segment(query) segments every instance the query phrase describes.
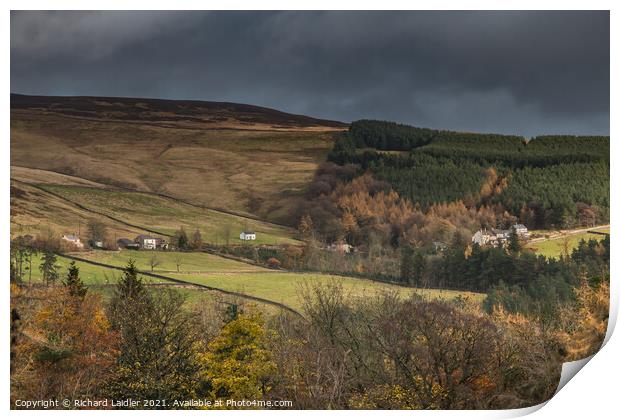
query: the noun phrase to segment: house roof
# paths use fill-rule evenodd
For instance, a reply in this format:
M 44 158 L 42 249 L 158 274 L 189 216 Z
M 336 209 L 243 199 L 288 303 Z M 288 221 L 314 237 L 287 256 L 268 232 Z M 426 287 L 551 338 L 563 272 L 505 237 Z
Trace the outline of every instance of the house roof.
M 69 240 L 71 241 L 75 241 L 80 239 L 75 235 L 71 234 L 69 235 L 63 235 L 63 239 Z
M 153 236 L 142 234 L 140 235 L 138 235 L 135 239 L 136 241 L 140 241 L 152 239 L 162 239 Z
M 255 232 L 253 231 L 242 231 L 241 234 L 255 234 Z
M 517 229 L 527 229 L 525 225 L 521 224 L 515 224 L 513 227 Z

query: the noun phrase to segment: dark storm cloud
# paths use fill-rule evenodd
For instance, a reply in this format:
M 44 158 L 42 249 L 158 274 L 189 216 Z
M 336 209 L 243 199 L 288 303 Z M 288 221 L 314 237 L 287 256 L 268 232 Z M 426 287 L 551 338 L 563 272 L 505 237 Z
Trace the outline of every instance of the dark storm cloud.
M 11 91 L 30 94 L 124 96 L 216 100 L 256 104 L 319 117 L 349 121 L 361 118 L 380 118 L 424 126 L 475 131 L 492 131 L 530 135 L 542 133 L 582 133 L 609 134 L 609 14 L 605 12 L 150 12 L 13 12 L 11 16 Z

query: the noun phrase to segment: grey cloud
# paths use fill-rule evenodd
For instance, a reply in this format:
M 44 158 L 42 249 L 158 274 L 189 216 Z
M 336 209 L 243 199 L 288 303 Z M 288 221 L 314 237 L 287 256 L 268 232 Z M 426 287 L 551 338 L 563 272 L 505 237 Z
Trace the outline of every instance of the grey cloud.
M 551 132 L 608 134 L 609 130 L 609 14 L 605 12 L 59 12 L 13 12 L 11 18 L 11 90 L 19 93 L 159 97 L 177 99 L 223 100 L 269 106 L 287 111 L 346 121 L 371 117 L 441 128 L 504 132 L 528 135 Z

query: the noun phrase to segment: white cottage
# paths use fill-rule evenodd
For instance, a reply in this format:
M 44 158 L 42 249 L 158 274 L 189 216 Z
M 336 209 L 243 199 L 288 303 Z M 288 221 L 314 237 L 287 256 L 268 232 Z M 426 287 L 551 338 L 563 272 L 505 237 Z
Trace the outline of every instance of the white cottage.
M 82 249 L 84 246 L 80 239 L 77 235 L 67 234 L 69 235 L 63 235 L 61 239 L 70 243 L 80 249 Z
M 518 236 L 523 238 L 527 238 L 531 235 L 530 234 L 527 227 L 525 225 L 521 224 L 516 224 L 512 226 L 512 227 L 517 235 Z
M 252 231 L 242 231 L 240 234 L 240 239 L 244 241 L 247 241 L 256 240 L 256 233 Z

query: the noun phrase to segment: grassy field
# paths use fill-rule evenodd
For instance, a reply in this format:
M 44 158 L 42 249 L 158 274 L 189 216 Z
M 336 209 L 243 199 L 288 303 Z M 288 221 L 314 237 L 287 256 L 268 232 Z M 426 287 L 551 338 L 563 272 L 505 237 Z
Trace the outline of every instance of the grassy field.
M 319 163 L 324 161 L 333 141 L 333 134 L 328 131 L 307 130 L 299 127 L 289 127 L 291 131 L 257 130 L 250 124 L 244 124 L 242 129 L 214 129 L 209 126 L 189 128 L 173 123 L 159 124 L 74 118 L 35 110 L 17 110 L 11 113 L 11 165 L 55 171 L 109 185 L 124 186 L 146 191 L 163 193 L 203 205 L 253 214 L 265 219 L 281 221 L 289 215 Z
M 251 300 L 225 294 L 220 292 L 197 288 L 185 287 L 180 287 L 174 283 L 168 283 L 162 280 L 146 276 L 142 276 L 143 281 L 148 285 L 160 287 L 174 287 L 187 297 L 186 306 L 191 307 L 210 305 L 222 306 L 232 303 L 258 309 L 263 312 L 274 313 L 278 311 L 276 307 Z M 115 285 L 122 275 L 122 271 L 97 266 L 92 264 L 76 261 L 76 265 L 80 271 L 80 277 L 87 286 L 91 292 L 101 294 L 106 301 L 111 298 Z M 224 270 L 236 269 L 243 273 L 244 267 L 236 266 L 236 262 L 206 254 L 197 254 L 186 254 L 191 257 L 186 259 L 188 266 L 199 263 L 207 263 L 211 269 Z M 136 252 L 127 251 L 127 255 L 121 256 L 117 253 L 111 252 L 94 255 L 98 261 L 114 265 L 125 266 L 129 257 L 135 259 L 137 265 L 140 270 L 149 270 L 145 265 L 146 253 L 141 253 L 142 257 Z M 39 267 L 41 263 L 41 255 L 33 257 L 31 283 L 36 284 L 42 282 L 42 276 Z M 59 277 L 59 282 L 66 278 L 71 258 L 58 257 L 57 261 Z M 164 259 L 165 263 L 155 271 L 161 274 L 169 274 L 164 270 L 174 261 L 172 257 Z M 25 283 L 29 282 L 28 272 L 25 273 Z M 252 267 L 260 270 L 260 268 L 246 265 L 245 269 Z M 82 253 L 80 257 L 87 258 L 87 254 Z
M 225 243 L 238 244 L 242 242 L 239 238 L 239 233 L 245 229 L 254 230 L 257 234 L 257 240 L 252 244 L 268 244 L 299 243 L 292 238 L 294 231 L 288 228 L 247 218 L 192 206 L 175 200 L 150 194 L 117 190 L 108 190 L 84 186 L 68 185 L 38 184 L 49 191 L 86 207 L 117 218 L 134 225 L 140 226 L 170 235 L 182 226 L 190 236 L 196 229 L 200 230 L 203 241 L 211 243 Z M 106 217 L 105 224 L 110 222 Z
M 122 250 L 124 251 L 94 251 L 86 253 L 77 253 L 79 257 L 117 266 L 125 266 L 130 258 L 133 260 L 139 270 L 146 271 L 150 271 L 149 259 L 154 255 L 160 263 L 154 270 L 155 273 L 169 275 L 172 273 L 177 273 L 177 260 L 181 263 L 179 268 L 181 273 L 189 274 L 193 273 L 212 274 L 224 273 L 222 274 L 237 273 L 273 272 L 273 270 L 233 260 L 202 252 L 160 252 L 138 251 Z
M 77 261 L 76 264 L 80 271 L 80 277 L 84 283 L 90 286 L 106 286 L 116 284 L 123 273 L 119 270 L 111 269 Z M 38 283 L 42 281 L 42 275 L 39 269 L 41 262 L 41 253 L 33 258 L 32 265 L 32 279 L 33 283 Z M 71 262 L 70 259 L 58 256 L 57 262 L 59 277 L 59 282 L 66 278 L 69 266 Z M 26 283 L 29 277 L 27 274 L 25 278 Z M 150 278 L 144 280 L 151 282 Z M 163 281 L 157 280 L 158 284 Z
M 105 224 L 110 236 L 119 238 L 124 237 L 133 238 L 143 232 L 138 229 L 133 228 L 81 209 L 59 198 L 24 183 L 11 181 L 11 237 L 28 234 L 35 236 L 40 235 L 46 236 L 50 230 L 59 235 L 66 233 L 86 233 L 86 227 L 91 220 L 97 220 Z
M 324 274 L 300 273 L 270 270 L 203 253 L 185 253 L 161 252 L 157 254 L 162 263 L 153 271 L 171 277 L 234 292 L 239 292 L 281 303 L 301 311 L 301 291 L 316 284 L 339 283 L 349 297 L 360 298 L 375 296 L 385 291 L 396 291 L 405 296 L 415 293 L 431 298 L 451 299 L 459 296 L 468 297 L 477 303 L 483 299 L 485 295 L 473 293 L 453 291 L 418 289 L 409 288 L 362 279 Z M 80 255 L 85 258 L 110 264 L 125 265 L 128 258 L 134 258 L 140 269 L 149 270 L 148 259 L 151 253 L 138 251 L 134 252 L 123 251 L 117 252 L 96 251 Z M 181 267 L 181 272 L 176 272 L 175 259 L 179 254 L 186 263 Z
M 525 245 L 527 246 L 524 247 L 544 256 L 556 258 L 562 255 L 565 251 L 565 243 L 570 253 L 570 251 L 576 248 L 581 240 L 589 241 L 591 239 L 601 240 L 604 236 L 585 232 L 583 233 L 572 234 L 557 238 L 552 238 L 542 241 Z M 594 231 L 605 233 L 609 233 L 609 228 L 597 229 Z

